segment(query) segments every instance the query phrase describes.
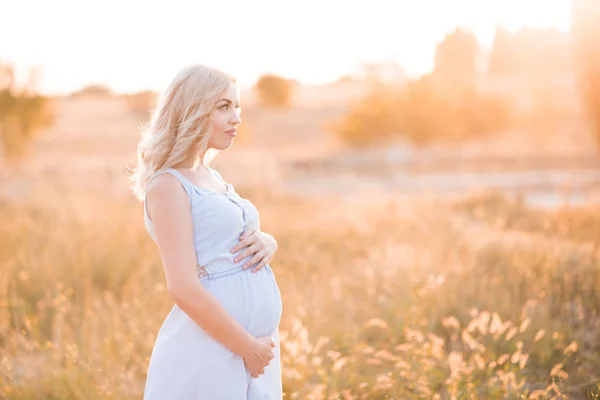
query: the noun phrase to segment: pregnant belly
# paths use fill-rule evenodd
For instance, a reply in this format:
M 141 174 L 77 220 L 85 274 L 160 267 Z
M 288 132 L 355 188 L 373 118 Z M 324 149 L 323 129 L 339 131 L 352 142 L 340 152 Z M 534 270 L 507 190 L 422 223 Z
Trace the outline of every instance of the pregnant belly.
M 223 306 L 244 329 L 254 336 L 273 335 L 276 331 L 280 321 L 282 310 L 282 302 L 279 289 L 273 272 L 269 266 L 266 266 L 255 274 L 249 269 L 241 272 L 204 282 L 205 287 Z

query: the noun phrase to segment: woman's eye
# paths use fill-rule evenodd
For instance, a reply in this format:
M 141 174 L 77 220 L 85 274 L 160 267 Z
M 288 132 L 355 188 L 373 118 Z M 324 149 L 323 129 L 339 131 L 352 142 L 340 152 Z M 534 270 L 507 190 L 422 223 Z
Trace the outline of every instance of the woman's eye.
M 225 104 L 220 107 L 222 109 L 227 109 L 228 108 L 228 104 Z

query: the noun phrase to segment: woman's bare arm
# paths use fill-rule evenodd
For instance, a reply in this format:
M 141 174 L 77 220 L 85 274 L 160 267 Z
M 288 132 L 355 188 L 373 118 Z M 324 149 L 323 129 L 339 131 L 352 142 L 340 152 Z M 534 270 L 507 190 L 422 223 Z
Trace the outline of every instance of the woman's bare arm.
M 158 245 L 165 272 L 167 289 L 175 303 L 206 332 L 233 352 L 244 358 L 257 356 L 256 352 L 262 348 L 256 339 L 247 332 L 243 328 L 202 285 L 197 274 L 195 249 L 193 239 L 193 225 L 189 198 L 177 178 L 168 174 L 161 174 L 150 182 L 147 193 L 147 210 L 154 226 Z

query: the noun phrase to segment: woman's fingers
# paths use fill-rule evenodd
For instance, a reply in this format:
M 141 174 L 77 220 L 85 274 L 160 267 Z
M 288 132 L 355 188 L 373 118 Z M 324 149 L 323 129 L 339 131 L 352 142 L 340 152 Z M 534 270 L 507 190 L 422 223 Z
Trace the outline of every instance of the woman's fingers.
M 252 230 L 247 230 L 243 232 L 240 236 L 241 239 L 244 239 L 248 237 L 253 235 L 256 231 L 256 229 L 250 229 Z
M 264 251 L 261 250 L 257 252 L 256 253 L 249 261 L 244 264 L 242 268 L 245 269 L 246 269 L 257 263 L 262 259 L 264 258 Z M 256 271 L 257 270 L 253 271 L 256 272 Z
M 256 236 L 254 234 L 255 230 L 251 230 L 253 231 L 246 231 L 239 237 L 242 238 L 236 245 L 231 248 L 231 253 L 236 253 L 236 252 L 252 243 L 256 240 Z
M 264 368 L 262 368 L 256 371 L 251 373 L 251 376 L 254 378 L 258 378 L 259 376 L 264 374 Z
M 253 272 L 256 272 L 265 266 L 268 262 L 268 257 L 265 255 L 261 258 L 259 263 L 253 268 Z
M 234 262 L 238 262 L 242 260 L 248 256 L 257 252 L 260 248 L 260 244 L 258 243 L 254 243 L 244 250 L 244 251 L 234 258 Z

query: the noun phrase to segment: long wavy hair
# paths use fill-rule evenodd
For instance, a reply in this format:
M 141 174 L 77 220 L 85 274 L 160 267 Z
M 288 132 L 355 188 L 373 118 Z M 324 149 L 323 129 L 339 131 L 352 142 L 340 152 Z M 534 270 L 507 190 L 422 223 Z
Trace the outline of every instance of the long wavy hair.
M 143 200 L 148 182 L 153 175 L 160 170 L 172 167 L 186 161 L 193 161 L 194 169 L 201 163 L 206 166 L 218 154 L 218 150 L 208 148 L 212 127 L 209 116 L 219 98 L 231 85 L 237 83 L 235 77 L 215 68 L 199 64 L 188 66 L 179 71 L 170 84 L 160 97 L 148 123 L 142 128 L 141 137 L 137 147 L 137 163 L 129 175 L 130 187 L 138 199 Z

